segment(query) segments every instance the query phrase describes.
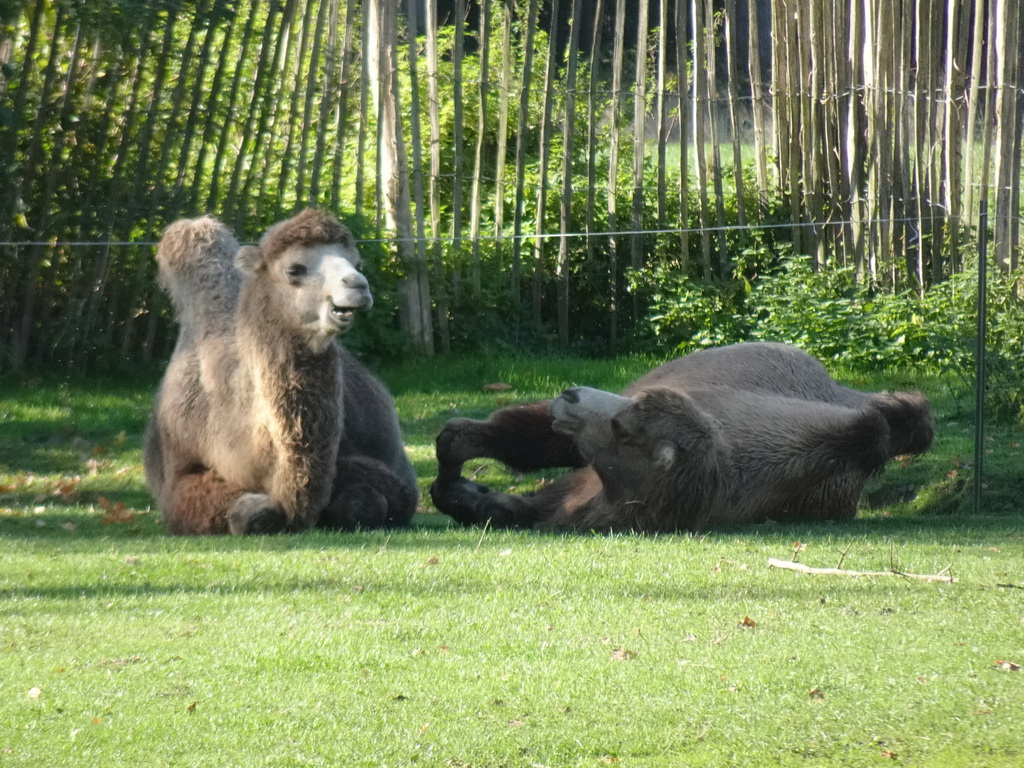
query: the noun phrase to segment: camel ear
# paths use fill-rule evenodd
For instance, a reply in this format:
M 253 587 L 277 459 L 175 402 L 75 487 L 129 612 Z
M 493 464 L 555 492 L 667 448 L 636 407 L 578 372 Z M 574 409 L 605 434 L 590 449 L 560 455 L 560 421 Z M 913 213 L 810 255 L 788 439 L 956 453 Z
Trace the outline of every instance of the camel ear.
M 254 246 L 243 246 L 237 252 L 234 259 L 235 266 L 245 275 L 252 275 L 256 272 L 261 260 L 261 254 L 260 249 Z
M 672 442 L 667 440 L 662 440 L 655 445 L 654 454 L 655 463 L 658 468 L 665 470 L 672 466 L 676 459 L 678 454 L 678 446 Z

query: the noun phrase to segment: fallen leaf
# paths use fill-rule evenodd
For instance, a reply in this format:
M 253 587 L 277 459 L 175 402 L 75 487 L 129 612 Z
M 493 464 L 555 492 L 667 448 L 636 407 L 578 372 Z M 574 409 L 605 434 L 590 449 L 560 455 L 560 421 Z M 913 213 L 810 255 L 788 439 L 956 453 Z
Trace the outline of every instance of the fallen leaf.
M 822 701 L 826 698 L 823 692 L 819 687 L 815 687 L 808 692 L 808 697 L 812 700 Z
M 125 507 L 123 502 L 112 503 L 103 496 L 99 496 L 96 501 L 106 513 L 101 517 L 100 522 L 107 524 L 129 523 L 134 521 L 135 517 L 135 513 Z
M 898 753 L 888 750 L 882 750 L 881 753 L 882 756 L 893 760 L 898 759 Z
M 745 615 L 740 623 L 741 627 L 749 628 L 753 628 L 757 626 L 757 622 Z
M 94 717 L 91 721 L 92 725 L 99 725 L 103 722 L 102 718 L 98 717 Z
M 622 647 L 616 647 L 612 653 L 612 658 L 615 660 L 628 660 L 636 657 L 636 653 L 629 649 Z
M 27 697 L 30 699 L 37 699 L 41 696 L 42 690 L 38 687 L 32 687 L 27 693 Z
M 8 493 L 21 490 L 33 484 L 35 477 L 30 474 L 28 475 L 20 475 L 13 478 L 11 482 L 0 486 L 0 493 Z
M 76 501 L 79 495 L 78 491 L 78 487 L 81 481 L 81 476 L 74 476 L 76 477 L 62 479 L 52 494 L 65 501 L 70 502 Z
M 428 565 L 437 565 L 439 562 L 439 558 L 435 556 L 433 556 L 428 559 L 426 563 Z
M 996 660 L 994 668 L 1005 671 L 1017 672 L 1021 671 L 1021 665 L 1010 661 L 1002 660 Z
M 191 714 L 195 712 L 196 708 L 196 702 L 192 701 L 186 708 L 186 711 Z
M 512 389 L 512 385 L 502 382 L 497 382 L 495 383 L 491 383 L 483 386 L 483 391 L 488 392 L 504 392 Z

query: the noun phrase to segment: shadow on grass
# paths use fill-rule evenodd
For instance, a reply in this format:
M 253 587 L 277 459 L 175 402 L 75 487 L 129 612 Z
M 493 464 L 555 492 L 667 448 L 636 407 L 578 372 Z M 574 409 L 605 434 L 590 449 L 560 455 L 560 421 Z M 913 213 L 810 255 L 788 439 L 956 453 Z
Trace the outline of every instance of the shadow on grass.
M 70 584 L 66 586 L 35 586 L 31 584 L 5 589 L 7 600 L 49 600 L 74 602 L 97 600 L 203 596 L 209 599 L 221 599 L 243 595 L 277 596 L 283 599 L 293 599 L 297 591 L 321 596 L 335 592 L 353 596 L 353 600 L 378 601 L 375 595 L 385 596 L 381 600 L 393 605 L 396 596 L 417 601 L 442 598 L 447 594 L 470 595 L 492 595 L 496 587 L 492 581 L 472 576 L 448 575 L 441 586 L 435 581 L 413 581 L 397 576 L 371 577 L 364 572 L 344 571 L 334 575 L 290 579 L 276 576 L 270 580 L 260 573 L 229 581 L 221 574 L 213 578 L 196 575 L 186 584 L 170 576 L 165 583 L 128 581 L 146 577 L 145 564 L 141 563 L 134 574 L 128 570 L 101 583 Z M 638 581 L 617 596 L 654 601 L 716 604 L 736 599 L 736 585 L 731 579 L 718 584 L 656 581 Z M 767 579 L 759 583 L 743 585 L 744 601 L 778 600 L 785 599 L 809 603 L 820 599 L 823 588 L 820 581 L 798 580 L 781 583 Z M 844 583 L 844 600 L 856 593 L 877 594 L 877 581 L 858 579 Z M 586 598 L 587 591 L 572 590 L 573 599 Z M 607 597 L 595 594 L 595 599 Z
M 231 536 L 181 537 L 168 534 L 160 519 L 160 513 L 154 508 L 146 508 L 150 498 L 144 494 L 120 494 L 112 497 L 125 504 L 123 509 L 111 511 L 92 505 L 49 506 L 38 512 L 19 512 L 10 508 L 0 515 L 0 541 L 81 546 L 88 551 L 98 539 L 108 543 L 119 540 L 137 542 L 141 539 L 154 542 L 156 552 L 170 547 L 200 551 L 239 551 L 262 550 L 279 552 L 330 547 L 357 548 L 383 547 L 393 540 L 404 548 L 437 547 L 437 540 L 413 538 L 417 534 L 465 531 L 465 536 L 478 538 L 483 531 L 457 528 L 451 519 L 439 513 L 418 514 L 409 528 L 348 532 L 317 530 L 298 533 L 267 536 L 239 537 Z M 146 499 L 142 505 L 134 506 L 128 503 L 136 496 Z M 530 536 L 525 532 L 517 535 Z
M 345 532 L 314 530 L 299 533 L 249 537 L 220 536 L 200 537 L 178 537 L 167 534 L 156 510 L 133 511 L 129 506 L 125 520 L 106 519 L 104 510 L 70 506 L 63 512 L 48 508 L 44 512 L 0 515 L 0 540 L 47 543 L 84 544 L 87 550 L 93 540 L 147 540 L 155 543 L 154 551 L 166 551 L 169 546 L 178 550 L 230 552 L 261 551 L 280 552 L 334 548 L 372 548 L 423 549 L 480 547 L 495 541 L 517 540 L 527 543 L 591 540 L 657 541 L 680 546 L 700 546 L 702 542 L 743 538 L 788 546 L 794 541 L 826 538 L 849 539 L 885 539 L 945 541 L 956 543 L 962 537 L 1024 535 L 1024 517 L 1017 515 L 919 515 L 904 517 L 867 516 L 843 523 L 785 524 L 770 523 L 732 527 L 696 534 L 569 533 L 531 530 L 511 531 L 459 526 L 443 513 L 418 513 L 408 528 Z
M 741 578 L 743 600 L 778 599 L 817 600 L 827 588 L 820 579 L 769 579 L 765 557 L 788 559 L 794 541 L 815 543 L 815 554 L 853 548 L 850 559 L 867 554 L 874 560 L 866 570 L 885 570 L 881 562 L 894 541 L 901 547 L 924 545 L 943 548 L 987 547 L 1024 536 L 1021 520 L 979 516 L 942 523 L 933 519 L 898 520 L 877 518 L 826 526 L 763 525 L 742 527 L 701 536 L 677 535 L 660 536 L 561 534 L 545 532 L 500 532 L 442 528 L 437 521 L 417 520 L 413 529 L 348 533 L 309 532 L 303 534 L 241 538 L 226 536 L 194 538 L 169 537 L 151 519 L 126 526 L 108 526 L 104 537 L 98 524 L 70 532 L 60 529 L 56 519 L 46 519 L 43 527 L 31 521 L 24 536 L 43 546 L 50 559 L 88 555 L 104 577 L 59 577 L 63 584 L 52 584 L 53 576 L 8 573 L 5 600 L 39 599 L 63 601 L 196 595 L 219 597 L 250 594 L 294 596 L 296 592 L 353 594 L 353 599 L 375 599 L 373 595 L 442 599 L 445 594 L 481 594 L 494 592 L 492 571 L 479 565 L 515 555 L 541 560 L 551 548 L 577 550 L 571 561 L 592 562 L 592 557 L 578 551 L 598 553 L 600 562 L 612 563 L 616 557 L 632 557 L 638 545 L 694 556 L 693 579 L 664 579 L 654 575 L 622 585 L 616 595 L 661 601 L 726 601 L 736 599 L 736 577 L 711 582 L 705 575 L 724 552 L 735 558 L 739 543 L 750 566 Z M 527 580 L 551 581 L 553 589 L 589 590 L 590 578 L 576 579 L 572 571 L 539 568 Z M 841 579 L 843 595 L 876 592 L 877 579 Z M 304 555 L 292 575 L 274 565 L 270 574 L 259 565 L 293 553 Z M 14 538 L 0 520 L 0 540 Z M 384 566 L 365 567 L 377 557 Z M 973 586 L 993 586 L 987 582 L 973 582 Z M 405 555 L 388 559 L 390 552 Z
M 0 426 L 0 474 L 66 475 L 85 474 L 91 464 L 112 462 L 117 463 L 137 462 L 140 456 L 143 426 L 139 426 L 133 431 L 119 426 L 83 431 L 69 425 L 58 427 L 46 422 L 29 423 L 21 422 L 15 428 Z

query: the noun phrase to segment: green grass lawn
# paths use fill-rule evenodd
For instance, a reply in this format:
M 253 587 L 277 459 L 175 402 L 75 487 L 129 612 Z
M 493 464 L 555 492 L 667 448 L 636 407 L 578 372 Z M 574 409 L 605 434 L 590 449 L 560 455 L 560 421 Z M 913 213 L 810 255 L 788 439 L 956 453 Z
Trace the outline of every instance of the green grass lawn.
M 1024 432 L 1005 425 L 989 425 L 983 515 L 971 513 L 972 414 L 948 381 L 904 372 L 880 377 L 841 377 L 864 389 L 921 387 L 934 400 L 938 438 L 930 455 L 894 465 L 869 485 L 860 519 L 847 525 L 747 527 L 698 537 L 568 536 L 455 529 L 425 501 L 411 531 L 190 540 L 165 536 L 141 479 L 141 436 L 155 379 L 129 382 L 41 381 L 0 383 L 0 766 L 679 766 L 837 765 L 1020 766 L 1024 760 L 1024 603 Z M 550 396 L 571 383 L 618 388 L 652 364 L 642 359 L 603 361 L 461 358 L 392 366 L 381 373 L 396 395 L 409 448 L 425 490 L 434 474 L 433 437 L 452 415 L 483 416 L 504 402 Z M 954 575 L 956 583 L 928 583 L 903 577 L 812 576 L 768 567 L 768 558 L 793 559 L 811 566 Z M 533 482 L 482 461 L 468 468 L 499 489 L 529 489 Z M 483 385 L 501 381 L 513 386 L 508 392 L 485 393 Z

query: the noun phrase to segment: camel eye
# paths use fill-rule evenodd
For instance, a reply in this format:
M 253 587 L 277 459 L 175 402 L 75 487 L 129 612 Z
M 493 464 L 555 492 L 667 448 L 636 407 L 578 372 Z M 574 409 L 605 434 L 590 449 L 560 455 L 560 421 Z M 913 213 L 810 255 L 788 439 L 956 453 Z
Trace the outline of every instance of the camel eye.
M 632 442 L 635 438 L 635 436 L 629 428 L 621 421 L 619 417 L 615 417 L 611 421 L 610 425 L 614 436 L 621 443 Z
M 286 277 L 290 280 L 296 280 L 307 275 L 307 269 L 304 265 L 295 263 L 289 266 L 284 271 Z

